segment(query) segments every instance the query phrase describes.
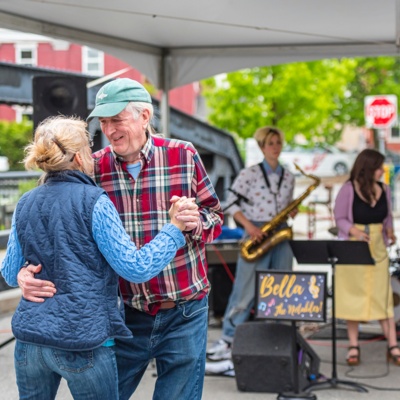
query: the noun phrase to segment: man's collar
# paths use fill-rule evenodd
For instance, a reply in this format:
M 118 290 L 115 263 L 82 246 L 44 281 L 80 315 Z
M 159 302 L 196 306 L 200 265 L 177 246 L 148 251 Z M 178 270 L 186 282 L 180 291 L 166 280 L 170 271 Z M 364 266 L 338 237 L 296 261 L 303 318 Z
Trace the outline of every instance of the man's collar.
M 141 150 L 141 154 L 142 154 L 147 163 L 151 160 L 154 153 L 154 143 L 151 134 L 147 132 L 147 140 L 145 144 Z

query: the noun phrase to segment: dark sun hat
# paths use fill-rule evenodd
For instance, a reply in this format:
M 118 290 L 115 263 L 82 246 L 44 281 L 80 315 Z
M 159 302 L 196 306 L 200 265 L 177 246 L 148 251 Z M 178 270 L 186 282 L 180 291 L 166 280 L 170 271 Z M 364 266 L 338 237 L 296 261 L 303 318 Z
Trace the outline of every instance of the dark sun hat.
M 86 120 L 89 120 L 95 117 L 111 117 L 116 115 L 125 109 L 129 102 L 141 102 L 152 103 L 151 97 L 147 90 L 137 81 L 127 78 L 118 78 L 104 85 L 99 91 L 96 96 L 95 107 Z

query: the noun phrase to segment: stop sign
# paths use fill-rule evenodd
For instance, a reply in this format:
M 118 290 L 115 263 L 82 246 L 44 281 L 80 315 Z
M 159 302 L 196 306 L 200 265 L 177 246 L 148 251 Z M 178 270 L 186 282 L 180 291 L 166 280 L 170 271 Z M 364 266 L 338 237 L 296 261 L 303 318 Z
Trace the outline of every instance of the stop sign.
M 393 95 L 379 95 L 375 96 L 369 96 L 365 97 L 365 101 L 364 105 L 366 126 L 372 128 L 385 128 L 390 127 L 397 124 L 397 96 Z

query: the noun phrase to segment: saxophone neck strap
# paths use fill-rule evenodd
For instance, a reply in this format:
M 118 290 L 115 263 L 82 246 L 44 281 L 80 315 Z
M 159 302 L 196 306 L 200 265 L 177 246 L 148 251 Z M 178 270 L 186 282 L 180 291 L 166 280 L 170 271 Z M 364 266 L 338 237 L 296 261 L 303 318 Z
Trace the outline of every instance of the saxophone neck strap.
M 259 165 L 263 174 L 265 181 L 269 190 L 275 195 L 279 193 L 283 181 L 284 175 L 284 169 L 281 165 L 281 173 L 280 178 L 278 184 L 277 193 L 273 193 L 271 189 L 270 181 L 269 180 L 268 175 L 264 167 L 263 163 L 262 161 Z

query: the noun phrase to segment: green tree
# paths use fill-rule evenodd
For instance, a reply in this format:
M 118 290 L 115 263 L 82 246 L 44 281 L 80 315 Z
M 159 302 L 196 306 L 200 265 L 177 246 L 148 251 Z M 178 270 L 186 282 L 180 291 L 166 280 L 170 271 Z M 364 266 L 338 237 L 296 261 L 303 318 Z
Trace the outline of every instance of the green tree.
M 369 95 L 388 94 L 392 94 L 396 95 L 400 101 L 400 60 L 395 57 L 379 57 L 377 58 L 361 58 L 355 59 L 356 63 L 354 67 L 353 79 L 349 81 L 347 86 L 348 90 L 348 95 L 345 99 L 342 106 L 342 112 L 340 116 L 342 122 L 360 126 L 364 126 L 364 98 Z
M 330 143 L 336 143 L 345 124 L 364 126 L 364 99 L 367 95 L 384 94 L 395 94 L 400 100 L 400 60 L 395 57 L 335 59 L 256 68 L 229 73 L 220 84 L 213 77 L 204 81 L 204 92 L 210 112 L 209 118 L 210 122 L 243 138 L 250 137 L 258 127 L 266 125 L 276 125 L 284 130 L 287 141 L 291 142 L 296 134 L 302 133 L 306 138 L 316 140 L 323 139 Z
M 219 85 L 214 77 L 203 81 L 206 100 L 210 111 L 209 118 L 210 122 L 221 128 L 235 133 L 244 138 L 251 137 L 256 129 L 261 126 L 272 125 L 280 127 L 285 133 L 286 139 L 290 142 L 296 134 L 302 133 L 308 138 L 318 139 L 324 137 L 327 141 L 333 143 L 339 139 L 342 128 L 340 115 L 342 105 L 348 94 L 348 82 L 354 79 L 356 61 L 352 59 L 345 59 L 339 60 L 334 59 L 305 63 L 306 62 L 265 67 L 261 67 L 229 73 Z
M 25 120 L 20 123 L 14 122 L 0 121 L 0 154 L 9 158 L 10 170 L 25 170 L 24 166 L 22 163 L 24 156 L 24 148 L 32 139 L 32 134 L 33 126 L 31 121 Z

